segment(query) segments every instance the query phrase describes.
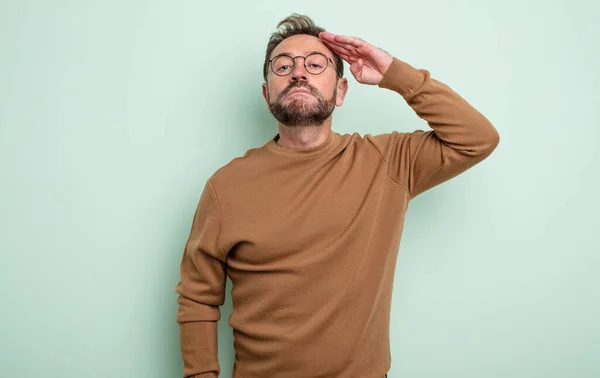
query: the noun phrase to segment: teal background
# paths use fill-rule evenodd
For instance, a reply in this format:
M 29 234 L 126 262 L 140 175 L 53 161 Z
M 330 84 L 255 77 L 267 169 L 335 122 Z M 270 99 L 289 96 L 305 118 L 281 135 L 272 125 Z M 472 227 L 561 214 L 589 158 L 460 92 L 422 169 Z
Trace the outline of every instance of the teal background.
M 600 281 L 599 202 L 600 5 L 590 1 L 411 1 L 288 3 L 276 1 L 249 2 L 151 1 L 13 1 L 0 1 L 0 296 L 0 377 L 138 377 L 149 378 L 180 377 L 182 368 L 175 312 L 179 265 L 197 202 L 206 179 L 218 168 L 276 135 L 276 125 L 261 96 L 262 68 L 267 41 L 278 21 L 293 12 L 308 14 L 318 24 L 335 33 L 360 37 L 418 68 L 423 68 L 461 94 L 492 121 L 500 133 L 500 145 L 488 159 L 460 176 L 419 196 L 409 205 L 394 287 L 391 333 L 392 365 L 389 378 L 587 378 L 600 377 Z M 334 112 L 333 130 L 342 133 L 378 133 L 428 128 L 398 95 L 388 90 L 358 84 L 345 66 L 350 85 L 345 104 Z M 233 361 L 232 336 L 227 320 L 232 306 L 228 296 L 219 327 L 221 376 L 230 378 Z

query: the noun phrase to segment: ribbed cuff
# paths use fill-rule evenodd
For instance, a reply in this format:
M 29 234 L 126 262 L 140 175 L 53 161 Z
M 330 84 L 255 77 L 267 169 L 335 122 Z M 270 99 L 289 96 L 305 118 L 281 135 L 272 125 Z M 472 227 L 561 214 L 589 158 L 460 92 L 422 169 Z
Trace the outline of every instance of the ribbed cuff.
M 384 88 L 392 90 L 397 92 L 406 98 L 410 96 L 412 92 L 422 84 L 427 74 L 427 70 L 420 70 L 394 57 L 392 63 L 385 73 L 381 81 L 378 86 Z

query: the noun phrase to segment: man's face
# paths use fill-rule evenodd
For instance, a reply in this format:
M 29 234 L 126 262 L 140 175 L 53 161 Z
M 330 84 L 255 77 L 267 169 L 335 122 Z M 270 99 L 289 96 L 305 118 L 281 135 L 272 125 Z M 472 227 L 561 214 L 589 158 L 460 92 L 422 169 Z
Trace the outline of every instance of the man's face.
M 338 79 L 334 65 L 330 61 L 325 71 L 317 75 L 309 73 L 304 66 L 304 57 L 313 52 L 320 52 L 335 62 L 333 53 L 325 46 L 319 38 L 308 35 L 295 35 L 284 40 L 272 52 L 270 59 L 278 55 L 283 54 L 293 56 L 302 56 L 295 59 L 296 63 L 291 73 L 286 76 L 275 75 L 269 66 L 267 77 L 267 82 L 263 84 L 263 94 L 271 112 L 278 121 L 287 126 L 313 126 L 321 125 L 332 113 L 336 105 L 341 107 L 347 88 L 347 79 Z

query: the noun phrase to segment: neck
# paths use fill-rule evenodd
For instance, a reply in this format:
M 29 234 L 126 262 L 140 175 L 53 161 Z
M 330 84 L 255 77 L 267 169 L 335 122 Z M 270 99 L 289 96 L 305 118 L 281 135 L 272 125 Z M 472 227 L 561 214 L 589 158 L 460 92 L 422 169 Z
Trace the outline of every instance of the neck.
M 278 126 L 279 137 L 276 142 L 281 146 L 288 148 L 308 148 L 315 147 L 323 143 L 328 137 L 331 131 L 331 117 L 321 125 L 317 126 L 287 126 L 280 123 Z

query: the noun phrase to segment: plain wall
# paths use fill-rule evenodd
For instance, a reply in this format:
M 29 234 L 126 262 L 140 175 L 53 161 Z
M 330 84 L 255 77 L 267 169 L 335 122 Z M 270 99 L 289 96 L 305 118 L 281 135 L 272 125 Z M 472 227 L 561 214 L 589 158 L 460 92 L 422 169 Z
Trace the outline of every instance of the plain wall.
M 181 377 L 175 289 L 184 246 L 204 183 L 216 169 L 273 137 L 278 130 L 261 94 L 262 68 L 267 41 L 277 22 L 293 12 L 306 14 L 333 33 L 359 37 L 418 68 L 430 70 L 432 77 L 449 85 L 489 118 L 499 131 L 500 145 L 488 159 L 461 175 L 415 198 L 408 210 L 395 278 L 391 331 L 392 365 L 389 378 L 591 378 L 600 376 L 600 243 L 598 239 L 600 136 L 600 5 L 590 1 L 441 1 L 319 2 L 83 1 L 0 1 L 0 294 L 0 377 L 137 377 L 150 378 Z M 429 128 L 395 92 L 357 83 L 345 66 L 350 88 L 345 103 L 334 112 L 333 129 L 340 133 L 379 133 Z M 232 306 L 228 296 L 219 325 L 221 377 L 230 377 L 233 363 L 232 334 L 227 322 Z

